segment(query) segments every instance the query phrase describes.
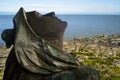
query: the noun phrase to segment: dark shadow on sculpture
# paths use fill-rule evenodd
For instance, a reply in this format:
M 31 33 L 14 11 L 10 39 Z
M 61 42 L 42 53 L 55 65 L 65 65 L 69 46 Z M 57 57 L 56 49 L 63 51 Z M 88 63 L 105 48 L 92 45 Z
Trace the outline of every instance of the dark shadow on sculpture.
M 75 59 L 74 55 L 66 53 L 62 50 L 63 46 L 63 38 L 64 32 L 66 28 L 67 24 L 66 22 L 62 21 L 56 17 L 54 12 L 49 13 L 44 15 L 39 14 L 37 11 L 29 12 L 25 12 L 23 8 L 21 8 L 15 16 L 13 20 L 14 24 L 14 28 L 5 30 L 2 34 L 2 38 L 5 42 L 6 43 L 6 47 L 9 48 L 12 44 L 13 46 L 13 47 L 10 53 L 6 62 L 6 65 L 4 73 L 3 80 L 89 80 L 99 80 L 99 76 L 97 72 L 94 68 L 86 66 L 80 65 L 77 59 Z

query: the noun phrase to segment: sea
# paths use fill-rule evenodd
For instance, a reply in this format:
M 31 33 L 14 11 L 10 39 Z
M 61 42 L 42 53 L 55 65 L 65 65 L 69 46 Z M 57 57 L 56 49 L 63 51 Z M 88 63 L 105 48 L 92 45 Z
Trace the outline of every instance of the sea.
M 64 36 L 64 40 L 71 40 L 75 38 L 84 37 L 94 36 L 97 35 L 102 34 L 106 34 L 110 35 L 113 34 L 120 33 L 120 15 L 83 15 L 79 14 L 81 15 L 77 14 L 76 15 L 72 14 L 68 14 L 70 15 L 66 14 L 65 15 L 61 14 L 63 15 L 57 15 L 58 17 L 59 18 L 64 21 L 66 21 L 68 25 L 67 26 Z M 0 35 L 4 29 L 14 28 L 13 27 L 13 20 L 12 22 L 14 15 L 0 15 Z M 3 43 L 2 39 L 0 37 L 0 43 Z

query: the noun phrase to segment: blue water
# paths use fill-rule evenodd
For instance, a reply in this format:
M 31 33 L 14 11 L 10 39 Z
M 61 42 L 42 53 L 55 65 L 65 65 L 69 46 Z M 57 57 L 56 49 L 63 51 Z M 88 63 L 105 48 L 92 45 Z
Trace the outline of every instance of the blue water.
M 68 25 L 64 36 L 64 40 L 70 40 L 74 38 L 75 37 L 87 36 L 91 36 L 99 34 L 111 34 L 120 33 L 120 15 L 56 15 L 62 20 L 67 21 Z M 11 28 L 13 27 L 13 23 L 12 20 L 14 16 L 15 15 L 0 15 L 0 35 L 1 33 L 4 29 Z M 0 37 L 0 42 L 2 42 L 1 38 Z
M 0 15 L 0 44 L 4 43 L 3 42 L 1 38 L 1 34 L 4 29 L 13 28 L 13 22 L 12 21 L 13 15 Z
M 74 37 L 89 36 L 93 36 L 99 34 L 112 34 L 119 33 L 120 31 L 120 15 L 63 15 L 65 16 L 60 15 L 59 17 L 63 20 L 67 21 L 68 23 L 68 28 L 66 30 L 64 38 L 67 39 L 73 39 Z

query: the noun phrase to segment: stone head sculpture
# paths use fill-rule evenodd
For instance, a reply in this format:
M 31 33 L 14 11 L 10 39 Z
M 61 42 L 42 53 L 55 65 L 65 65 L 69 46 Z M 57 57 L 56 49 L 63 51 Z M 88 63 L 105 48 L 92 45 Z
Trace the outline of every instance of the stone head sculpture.
M 84 75 L 79 68 L 80 65 L 74 55 L 66 53 L 62 50 L 61 50 L 63 47 L 63 38 L 64 32 L 66 28 L 67 24 L 66 22 L 62 21 L 56 17 L 54 12 L 49 13 L 44 15 L 42 15 L 36 11 L 29 12 L 25 12 L 25 11 L 22 7 L 15 16 L 13 20 L 14 24 L 14 28 L 12 29 L 8 29 L 4 30 L 2 34 L 2 38 L 5 42 L 6 43 L 6 47 L 9 48 L 13 43 L 13 47 L 10 53 L 11 55 L 8 56 L 7 65 L 5 70 L 4 79 L 5 80 L 7 79 L 5 78 L 11 78 L 6 80 L 18 80 L 14 78 L 17 76 L 12 74 L 17 74 L 19 77 L 20 75 L 19 80 L 56 80 L 60 79 L 61 80 L 70 80 L 70 78 L 72 78 L 71 80 L 81 80 L 81 77 L 79 77 L 80 79 L 77 77 L 80 73 Z M 11 66 L 14 67 L 16 67 L 15 70 L 10 68 Z M 12 64 L 16 59 L 16 62 L 13 66 Z M 45 76 L 47 77 L 43 77 L 43 75 Z M 95 74 L 97 73 L 92 73 Z M 73 76 L 70 75 L 72 74 Z M 52 76 L 54 77 L 49 77 Z M 52 79 L 47 79 L 50 78 Z M 94 79 L 97 80 L 99 79 Z M 12 54 L 12 58 L 11 56 Z
M 29 26 L 30 24 L 30 26 L 36 34 L 45 40 L 62 49 L 63 47 L 63 38 L 64 32 L 67 26 L 67 23 L 64 21 L 62 21 L 56 17 L 54 12 L 49 13 L 44 15 L 42 15 L 38 12 L 37 11 L 27 12 L 23 11 L 25 10 L 22 8 L 18 11 L 20 11 L 20 10 L 25 12 L 26 13 L 24 15 L 26 19 L 25 19 L 28 24 Z M 17 15 L 22 15 L 18 13 L 17 14 L 16 16 L 15 16 L 13 20 L 14 24 L 14 28 L 12 29 L 8 29 L 4 30 L 2 34 L 2 38 L 6 43 L 6 47 L 10 48 L 9 47 L 13 44 L 14 44 L 14 40 L 16 33 L 16 25 L 19 25 L 16 20 L 17 20 Z M 20 19 L 19 19 L 19 20 L 23 21 Z

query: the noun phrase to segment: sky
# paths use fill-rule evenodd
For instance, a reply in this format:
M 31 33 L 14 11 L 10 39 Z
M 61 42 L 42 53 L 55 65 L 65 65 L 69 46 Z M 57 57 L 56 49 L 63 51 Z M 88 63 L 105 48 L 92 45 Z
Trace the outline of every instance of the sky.
M 54 11 L 55 13 L 60 14 L 120 14 L 120 0 L 0 0 L 0 12 L 12 12 L 16 13 L 19 9 L 21 7 L 22 7 L 27 11 L 32 11 L 34 10 L 38 11 L 42 13 L 46 13 Z

